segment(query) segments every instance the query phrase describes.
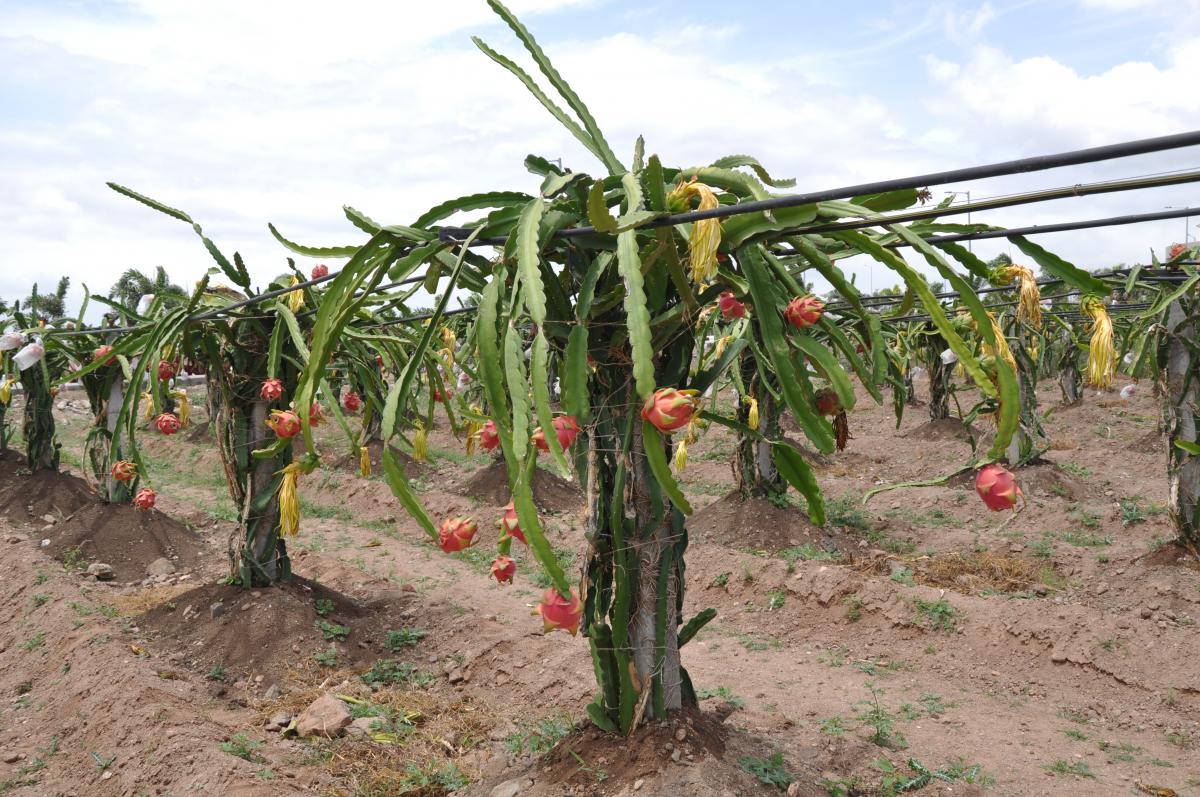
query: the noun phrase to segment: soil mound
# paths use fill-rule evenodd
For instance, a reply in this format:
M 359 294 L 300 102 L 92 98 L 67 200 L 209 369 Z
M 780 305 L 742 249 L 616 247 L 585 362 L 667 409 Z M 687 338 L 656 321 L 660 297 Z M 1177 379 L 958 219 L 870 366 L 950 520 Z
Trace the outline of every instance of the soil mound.
M 418 462 L 410 455 L 392 446 L 391 450 L 393 455 L 404 471 L 407 478 L 411 480 L 421 478 L 427 475 L 430 470 L 429 466 Z M 360 471 L 360 457 L 358 453 L 347 454 L 333 462 L 333 468 L 358 475 Z M 372 473 L 382 473 L 382 459 L 383 441 L 370 441 L 367 446 L 372 468 Z
M 760 754 L 762 746 L 740 738 L 742 734 L 723 725 L 721 716 L 687 709 L 670 720 L 648 722 L 628 737 L 602 731 L 589 722 L 572 732 L 543 757 L 530 763 L 526 775 L 513 778 L 512 771 L 504 773 L 509 779 L 533 783 L 519 790 L 522 797 L 558 797 L 565 794 L 628 794 L 634 791 L 652 795 L 687 795 L 693 797 L 717 797 L 721 795 L 781 795 L 781 790 L 760 782 L 745 771 L 738 762 L 742 746 Z M 828 793 L 816 783 L 819 777 L 807 772 L 797 777 L 797 789 L 789 794 L 816 797 Z M 470 793 L 480 795 L 492 793 L 497 784 L 486 782 Z M 674 765 L 686 760 L 687 766 Z
M 905 432 L 901 436 L 908 439 L 925 440 L 968 440 L 968 434 L 961 420 L 957 418 L 947 418 L 936 420 L 930 420 Z
M 0 513 L 13 522 L 23 524 L 35 523 L 41 525 L 47 523 L 43 516 L 50 515 L 59 520 L 96 501 L 93 491 L 82 479 L 65 473 L 50 471 L 38 471 L 32 474 L 27 471 L 24 457 L 8 452 L 4 457 L 0 457 Z
M 1164 454 L 1167 438 L 1155 429 L 1150 431 L 1127 445 L 1125 450 L 1137 453 L 1154 454 Z
M 0 746 L 8 763 L 0 764 L 0 793 L 16 795 L 77 795 L 91 797 L 126 795 L 204 794 L 233 797 L 310 796 L 329 783 L 321 772 L 307 773 L 298 768 L 282 774 L 295 749 L 270 740 L 258 748 L 258 761 L 238 760 L 219 747 L 254 718 L 252 713 L 214 703 L 204 681 L 176 676 L 168 662 L 138 645 L 121 617 L 109 617 L 107 599 L 116 593 L 88 588 L 85 582 L 52 565 L 34 545 L 6 545 L 4 578 L 0 583 L 0 688 L 5 704 Z M 254 773 L 272 765 L 282 776 L 266 784 Z M 13 530 L 0 521 L 0 533 Z
M 1059 464 L 1047 460 L 1043 460 L 1024 466 L 1016 471 L 1018 483 L 1025 495 L 1044 497 L 1056 496 L 1072 501 L 1083 499 L 1089 491 L 1085 485 L 1062 470 Z
M 182 523 L 158 511 L 142 512 L 127 504 L 100 504 L 94 500 L 61 522 L 37 533 L 51 542 L 44 550 L 57 560 L 67 562 L 103 562 L 112 566 L 116 579 L 122 581 L 138 581 L 150 575 L 166 575 L 162 572 L 150 573 L 147 568 L 159 559 L 168 559 L 177 571 L 200 570 L 214 560 L 213 555 L 200 537 Z
M 572 511 L 581 508 L 584 499 L 581 490 L 574 484 L 540 468 L 535 470 L 533 482 L 533 494 L 535 503 L 542 511 L 551 513 Z M 452 489 L 455 494 L 475 497 L 488 504 L 502 506 L 507 504 L 511 499 L 506 468 L 503 462 L 495 462 L 475 472 Z
M 184 435 L 184 441 L 191 443 L 204 443 L 214 439 L 211 427 L 208 423 L 200 423 L 193 421 L 191 430 Z
M 183 666 L 207 674 L 221 667 L 227 678 L 263 676 L 263 684 L 277 682 L 290 672 L 327 666 L 364 668 L 380 658 L 394 656 L 396 651 L 415 643 L 417 638 L 389 638 L 390 631 L 401 631 L 411 623 L 411 615 L 403 610 L 409 600 L 403 592 L 382 592 L 369 602 L 357 602 L 348 596 L 308 579 L 297 577 L 278 587 L 247 590 L 217 582 L 199 586 L 147 611 L 138 618 L 138 625 L 158 643 L 181 654 Z M 313 658 L 321 653 L 322 663 Z
M 692 538 L 698 542 L 723 545 L 740 549 L 762 550 L 773 554 L 787 548 L 808 544 L 835 550 L 832 538 L 810 522 L 800 509 L 779 507 L 763 497 L 745 499 L 735 490 L 704 508 L 688 519 L 687 528 Z

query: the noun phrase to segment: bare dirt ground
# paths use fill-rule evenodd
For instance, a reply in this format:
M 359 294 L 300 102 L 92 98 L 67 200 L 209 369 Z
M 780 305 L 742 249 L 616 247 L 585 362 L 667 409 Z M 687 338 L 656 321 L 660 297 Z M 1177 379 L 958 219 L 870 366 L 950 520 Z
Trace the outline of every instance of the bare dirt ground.
M 449 557 L 430 544 L 379 480 L 331 466 L 303 480 L 304 527 L 291 546 L 295 573 L 320 585 L 236 593 L 220 586 L 233 514 L 211 443 L 148 436 L 147 458 L 161 507 L 208 555 L 177 554 L 169 574 L 125 572 L 106 583 L 82 575 L 91 555 L 51 558 L 41 539 L 74 539 L 78 497 L 10 486 L 28 477 L 5 470 L 0 515 L 6 578 L 0 592 L 0 794 L 29 795 L 486 795 L 779 794 L 745 773 L 739 763 L 780 755 L 800 794 L 999 795 L 1200 795 L 1200 567 L 1171 545 L 1156 403 L 1143 385 L 1130 400 L 1088 394 L 1081 407 L 1059 408 L 1056 386 L 1039 391 L 1053 450 L 1018 475 L 1028 503 L 1019 514 L 987 512 L 966 480 L 863 497 L 872 488 L 949 473 L 968 459 L 969 448 L 956 423 L 929 424 L 923 407 L 911 407 L 898 430 L 890 410 L 863 403 L 850 413 L 851 442 L 818 467 L 832 522 L 816 529 L 795 506 L 729 499 L 733 439 L 717 426 L 694 448 L 683 481 L 694 505 L 685 614 L 715 606 L 718 616 L 682 653 L 702 700 L 702 712 L 645 728 L 630 742 L 595 733 L 580 720 L 595 688 L 585 640 L 543 634 L 530 610 L 544 587 L 527 552 L 519 549 L 517 584 L 505 589 L 489 579 L 490 535 L 504 508 L 487 472 L 490 456 L 467 456 L 443 426 L 430 435 L 431 462 L 413 471 L 415 484 L 432 515 L 473 514 L 486 545 Z M 386 719 L 388 737 L 301 741 L 268 729 L 275 714 L 293 716 L 326 691 L 357 699 L 355 714 Z M 547 526 L 565 564 L 581 563 L 581 508 L 548 479 Z M 74 465 L 88 417 L 67 407 L 58 412 L 66 463 Z M 326 436 L 329 463 L 350 454 Z M 129 537 L 168 550 L 156 536 Z

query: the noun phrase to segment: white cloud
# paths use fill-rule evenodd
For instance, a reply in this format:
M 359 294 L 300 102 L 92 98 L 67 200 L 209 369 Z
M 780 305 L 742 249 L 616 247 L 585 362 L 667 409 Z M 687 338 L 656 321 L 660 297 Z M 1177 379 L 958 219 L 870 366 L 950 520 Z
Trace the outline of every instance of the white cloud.
M 0 117 L 0 242 L 0 296 L 25 295 L 33 278 L 47 285 L 62 271 L 102 291 L 126 268 L 165 265 L 177 282 L 189 284 L 212 263 L 188 227 L 108 191 L 105 180 L 120 182 L 190 212 L 223 250 L 241 250 L 260 284 L 279 271 L 286 254 L 265 231 L 267 220 L 303 244 L 346 244 L 363 238 L 340 214 L 347 203 L 386 223 L 409 222 L 426 208 L 452 196 L 496 188 L 532 190 L 537 184 L 521 165 L 528 152 L 558 158 L 577 170 L 597 171 L 598 165 L 513 78 L 472 47 L 466 35 L 475 32 L 537 73 L 510 32 L 476 0 L 383 4 L 180 3 L 141 0 L 124 16 L 90 20 L 41 9 L 7 13 L 0 23 L 0 70 L 30 93 L 19 114 Z M 543 41 L 562 73 L 588 102 L 620 158 L 628 159 L 637 134 L 670 165 L 700 165 L 726 154 L 752 153 L 777 176 L 798 177 L 801 190 L 879 179 L 1199 126 L 1184 75 L 1197 70 L 1197 43 L 1179 44 L 1165 67 L 1134 63 L 1086 76 L 1048 58 L 1013 59 L 981 45 L 968 60 L 930 60 L 930 113 L 885 84 L 866 90 L 846 85 L 837 63 L 815 72 L 805 59 L 763 49 L 727 57 L 716 54 L 738 28 L 713 21 L 710 26 L 683 26 L 656 37 L 628 30 Z M 870 57 L 874 48 L 913 47 L 919 35 L 938 35 L 940 17 L 933 11 L 871 45 L 838 54 L 852 62 Z M 588 0 L 533 0 L 512 4 L 537 33 L 548 13 Z M 986 2 L 952 21 L 963 35 L 986 37 L 993 10 Z M 1089 258 L 1120 250 L 1103 234 L 1079 242 Z M 1041 217 L 1030 211 L 1009 213 L 1001 222 L 1024 224 Z M 995 193 L 1020 185 L 1002 182 L 997 186 L 947 186 Z
M 1081 145 L 1095 145 L 1124 139 L 1165 134 L 1200 127 L 1200 108 L 1192 98 L 1196 75 L 1200 73 L 1200 37 L 1177 43 L 1169 52 L 1167 65 L 1160 67 L 1146 61 L 1121 63 L 1099 74 L 1085 75 L 1047 55 L 1015 60 L 996 47 L 980 46 L 968 64 L 960 65 L 933 58 L 928 59 L 931 75 L 944 87 L 944 93 L 931 104 L 941 116 L 985 124 L 979 131 L 987 141 L 992 135 L 1009 136 L 1013 130 L 1032 131 Z
M 954 40 L 977 37 L 981 34 L 986 26 L 996 18 L 997 14 L 995 9 L 990 2 L 984 2 L 976 8 L 964 10 L 950 5 L 944 10 L 943 23 L 948 36 Z
M 1106 10 L 1117 10 L 1121 11 L 1146 8 L 1159 5 L 1162 0 L 1081 0 L 1081 5 L 1088 8 L 1096 8 Z

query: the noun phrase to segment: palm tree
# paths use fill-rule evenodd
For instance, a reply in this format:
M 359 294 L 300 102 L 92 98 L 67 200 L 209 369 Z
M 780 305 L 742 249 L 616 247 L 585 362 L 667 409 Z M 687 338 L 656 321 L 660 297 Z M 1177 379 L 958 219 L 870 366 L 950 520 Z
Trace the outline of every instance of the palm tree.
M 31 295 L 21 304 L 36 313 L 37 318 L 49 320 L 58 319 L 65 316 L 65 301 L 71 278 L 64 276 L 59 280 L 55 293 L 51 294 L 38 295 L 37 284 L 33 284 Z
M 181 303 L 187 299 L 184 289 L 172 283 L 163 267 L 157 266 L 153 279 L 137 269 L 127 269 L 109 291 L 108 298 L 132 311 L 136 311 L 138 303 L 142 296 L 150 294 L 162 297 L 169 304 Z

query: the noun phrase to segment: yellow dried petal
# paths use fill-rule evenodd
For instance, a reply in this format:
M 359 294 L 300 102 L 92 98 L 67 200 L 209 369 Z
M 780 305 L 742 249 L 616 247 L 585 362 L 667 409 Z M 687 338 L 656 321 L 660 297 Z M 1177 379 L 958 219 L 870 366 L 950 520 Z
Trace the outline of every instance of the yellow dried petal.
M 717 264 L 716 255 L 721 239 L 721 228 L 719 219 L 705 219 L 693 223 L 689 237 L 689 254 L 692 280 L 698 284 L 711 281 L 717 273 Z M 668 196 L 668 206 L 674 208 L 689 208 L 692 198 L 698 198 L 698 210 L 711 210 L 717 208 L 720 204 L 715 193 L 711 187 L 694 179 L 677 185 Z
M 286 294 L 286 299 L 287 305 L 294 314 L 304 307 L 304 297 L 303 290 L 297 290 Z M 299 277 L 292 276 L 290 284 L 294 286 L 300 282 Z
M 1014 280 L 1018 281 L 1019 297 L 1017 315 L 1018 319 L 1038 329 L 1041 329 L 1041 319 L 1040 290 L 1033 271 L 1026 266 L 1014 264 L 999 268 L 997 282 L 1002 285 L 1010 284 Z
M 1092 319 L 1092 333 L 1087 364 L 1087 383 L 1099 389 L 1106 390 L 1111 389 L 1115 375 L 1116 355 L 1113 340 L 1113 324 L 1102 300 L 1097 297 L 1091 296 L 1085 298 L 1081 304 L 1081 311 Z
M 300 514 L 297 484 L 298 476 L 302 471 L 302 467 L 299 463 L 293 462 L 280 471 L 284 475 L 277 493 L 280 521 L 280 535 L 286 537 L 293 536 L 298 533 Z
M 413 441 L 413 458 L 418 462 L 425 462 L 427 458 L 427 432 L 423 426 L 418 426 L 414 432 Z
M 190 415 L 190 407 L 186 391 L 182 390 L 176 390 L 170 394 L 176 401 L 178 405 L 178 416 L 180 421 L 181 427 L 187 427 Z
M 747 424 L 751 430 L 757 430 L 760 422 L 759 413 L 759 409 L 757 399 L 752 397 L 746 397 L 745 401 L 749 406 L 748 419 Z
M 677 472 L 683 472 L 687 464 L 687 441 L 683 440 L 677 445 L 674 457 L 674 467 Z

